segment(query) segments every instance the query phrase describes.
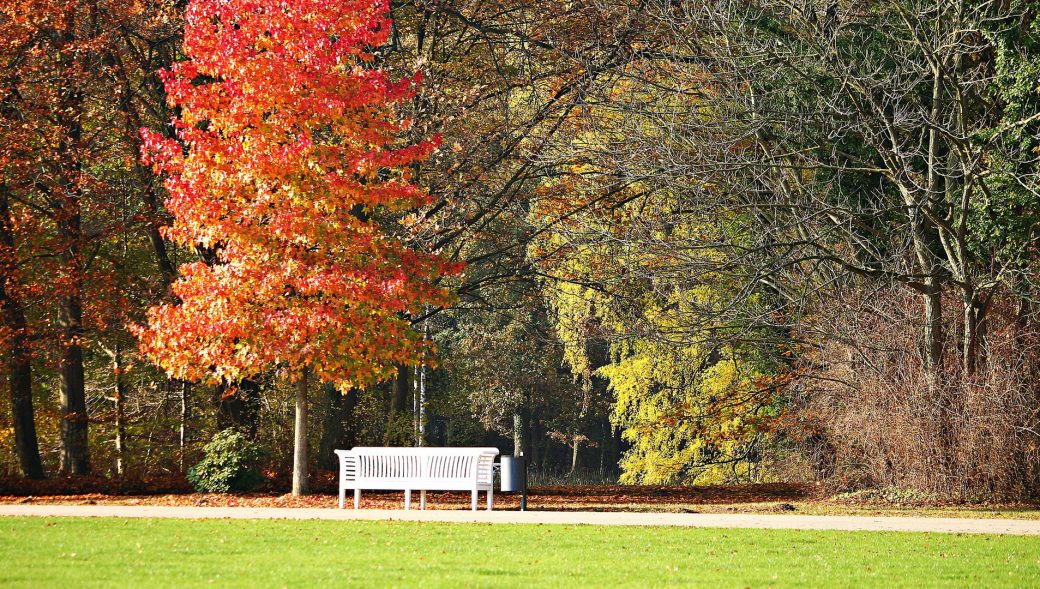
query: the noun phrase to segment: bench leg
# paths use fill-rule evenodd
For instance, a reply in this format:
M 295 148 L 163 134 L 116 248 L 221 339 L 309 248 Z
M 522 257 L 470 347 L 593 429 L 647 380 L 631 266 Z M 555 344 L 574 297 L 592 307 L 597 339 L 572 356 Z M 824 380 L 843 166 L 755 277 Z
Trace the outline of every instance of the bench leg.
M 354 508 L 355 510 L 359 509 L 360 503 L 360 499 L 361 491 L 359 488 L 354 490 Z
M 493 509 L 493 490 L 489 488 L 487 496 L 487 507 L 488 511 L 492 511 Z
M 341 485 L 339 491 L 339 509 L 344 509 L 345 505 L 345 487 Z
M 405 490 L 404 493 L 405 498 L 404 500 L 405 510 L 410 510 L 411 502 L 411 490 Z
M 477 511 L 478 495 L 478 491 L 474 489 L 471 493 L 471 511 Z
M 420 509 L 425 511 L 426 507 L 426 490 L 421 490 L 420 493 Z

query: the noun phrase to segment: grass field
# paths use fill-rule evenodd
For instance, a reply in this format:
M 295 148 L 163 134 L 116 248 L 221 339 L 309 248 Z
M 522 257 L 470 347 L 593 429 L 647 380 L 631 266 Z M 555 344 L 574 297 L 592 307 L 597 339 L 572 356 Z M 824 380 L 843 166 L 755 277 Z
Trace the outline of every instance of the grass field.
M 1040 538 L 995 536 L 892 533 L 525 525 L 442 524 L 398 522 L 250 520 L 178 520 L 0 517 L 0 587 L 548 587 L 642 587 L 657 586 L 740 587 L 1040 587 Z

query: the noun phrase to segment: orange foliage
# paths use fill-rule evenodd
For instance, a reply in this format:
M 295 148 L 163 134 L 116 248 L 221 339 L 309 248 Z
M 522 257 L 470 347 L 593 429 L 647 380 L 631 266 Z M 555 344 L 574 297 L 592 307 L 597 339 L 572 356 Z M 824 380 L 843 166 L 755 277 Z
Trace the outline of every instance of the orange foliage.
M 447 301 L 448 293 L 436 285 L 437 278 L 460 269 L 431 254 L 408 247 L 383 218 L 428 203 L 429 196 L 412 182 L 409 166 L 430 156 L 439 138 L 404 145 L 400 139 L 411 127 L 398 113 L 398 105 L 412 97 L 420 76 L 397 81 L 373 66 L 372 48 L 386 43 L 392 27 L 387 0 L 350 0 L 336 4 L 321 0 L 194 0 L 187 10 L 184 49 L 188 59 L 163 74 L 170 104 L 181 109 L 175 125 L 179 142 L 145 132 L 145 161 L 167 175 L 168 208 L 175 220 L 165 234 L 176 243 L 213 252 L 212 260 L 187 264 L 173 290 L 180 302 L 152 308 L 147 326 L 137 329 L 144 352 L 177 378 L 231 382 L 277 367 L 292 377 L 306 369 L 342 388 L 363 385 L 389 376 L 394 363 L 414 363 L 425 345 L 406 315 Z

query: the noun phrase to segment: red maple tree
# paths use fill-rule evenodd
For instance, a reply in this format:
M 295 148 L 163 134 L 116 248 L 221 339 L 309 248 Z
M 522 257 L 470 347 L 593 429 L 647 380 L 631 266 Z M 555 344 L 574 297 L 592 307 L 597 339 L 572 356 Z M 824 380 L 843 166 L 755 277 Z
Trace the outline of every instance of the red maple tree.
M 293 0 L 192 0 L 187 9 L 183 48 L 187 58 L 163 74 L 170 105 L 181 110 L 174 123 L 179 142 L 145 131 L 145 161 L 166 175 L 167 207 L 174 219 L 165 236 L 180 245 L 210 252 L 210 259 L 184 265 L 173 289 L 177 301 L 150 309 L 148 324 L 137 331 L 144 352 L 177 379 L 232 383 L 274 369 L 298 384 L 294 493 L 306 492 L 306 390 L 308 373 L 345 391 L 392 376 L 394 365 L 418 363 L 426 343 L 407 318 L 426 305 L 444 304 L 449 294 L 436 284 L 438 277 L 458 269 L 435 255 L 409 247 L 401 236 L 400 214 L 428 202 L 429 196 L 413 183 L 411 164 L 430 156 L 439 139 L 408 143 L 403 139 L 412 124 L 400 115 L 400 105 L 414 95 L 419 75 L 397 81 L 374 65 L 374 50 L 388 41 L 391 25 L 388 0 Z

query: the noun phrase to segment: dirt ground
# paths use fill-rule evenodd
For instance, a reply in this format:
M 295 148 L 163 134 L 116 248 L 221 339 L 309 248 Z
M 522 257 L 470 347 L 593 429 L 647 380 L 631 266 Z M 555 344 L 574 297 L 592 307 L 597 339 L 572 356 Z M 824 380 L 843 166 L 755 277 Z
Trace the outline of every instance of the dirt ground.
M 624 486 L 608 485 L 534 487 L 528 493 L 528 509 L 544 511 L 662 512 L 679 513 L 797 513 L 809 515 L 879 515 L 1040 519 L 1040 504 L 968 504 L 882 501 L 827 496 L 814 486 L 798 484 L 755 484 L 747 485 L 699 487 Z M 210 494 L 194 493 L 178 480 L 124 481 L 118 482 L 103 478 L 51 479 L 30 482 L 19 479 L 0 479 L 0 504 L 156 505 L 232 507 L 336 507 L 337 499 L 330 477 L 319 475 L 321 479 L 313 481 L 314 494 L 296 498 L 277 489 L 263 489 L 253 493 Z M 404 495 L 398 491 L 362 493 L 362 507 L 368 509 L 402 509 Z M 429 492 L 428 509 L 464 509 L 469 508 L 470 494 L 455 492 Z M 519 495 L 496 493 L 496 509 L 519 509 Z M 416 492 L 412 501 L 419 503 Z
M 770 484 L 724 487 L 657 487 L 601 486 L 535 487 L 528 490 L 528 505 L 542 510 L 645 511 L 682 511 L 684 506 L 759 503 L 786 503 L 804 501 L 809 497 L 809 489 L 800 485 Z M 181 489 L 162 491 L 143 484 L 140 489 L 129 485 L 110 490 L 79 479 L 63 489 L 61 478 L 38 482 L 12 481 L 0 484 L 0 503 L 58 503 L 97 504 L 280 507 L 334 507 L 338 500 L 332 489 L 322 489 L 311 495 L 296 497 L 275 491 L 262 491 L 249 493 L 215 494 L 194 493 Z M 374 509 L 397 509 L 403 505 L 403 493 L 399 491 L 365 491 L 362 495 L 362 507 Z M 429 509 L 456 509 L 469 507 L 469 492 L 428 492 Z M 519 495 L 514 493 L 496 493 L 496 506 L 504 509 L 519 508 Z

